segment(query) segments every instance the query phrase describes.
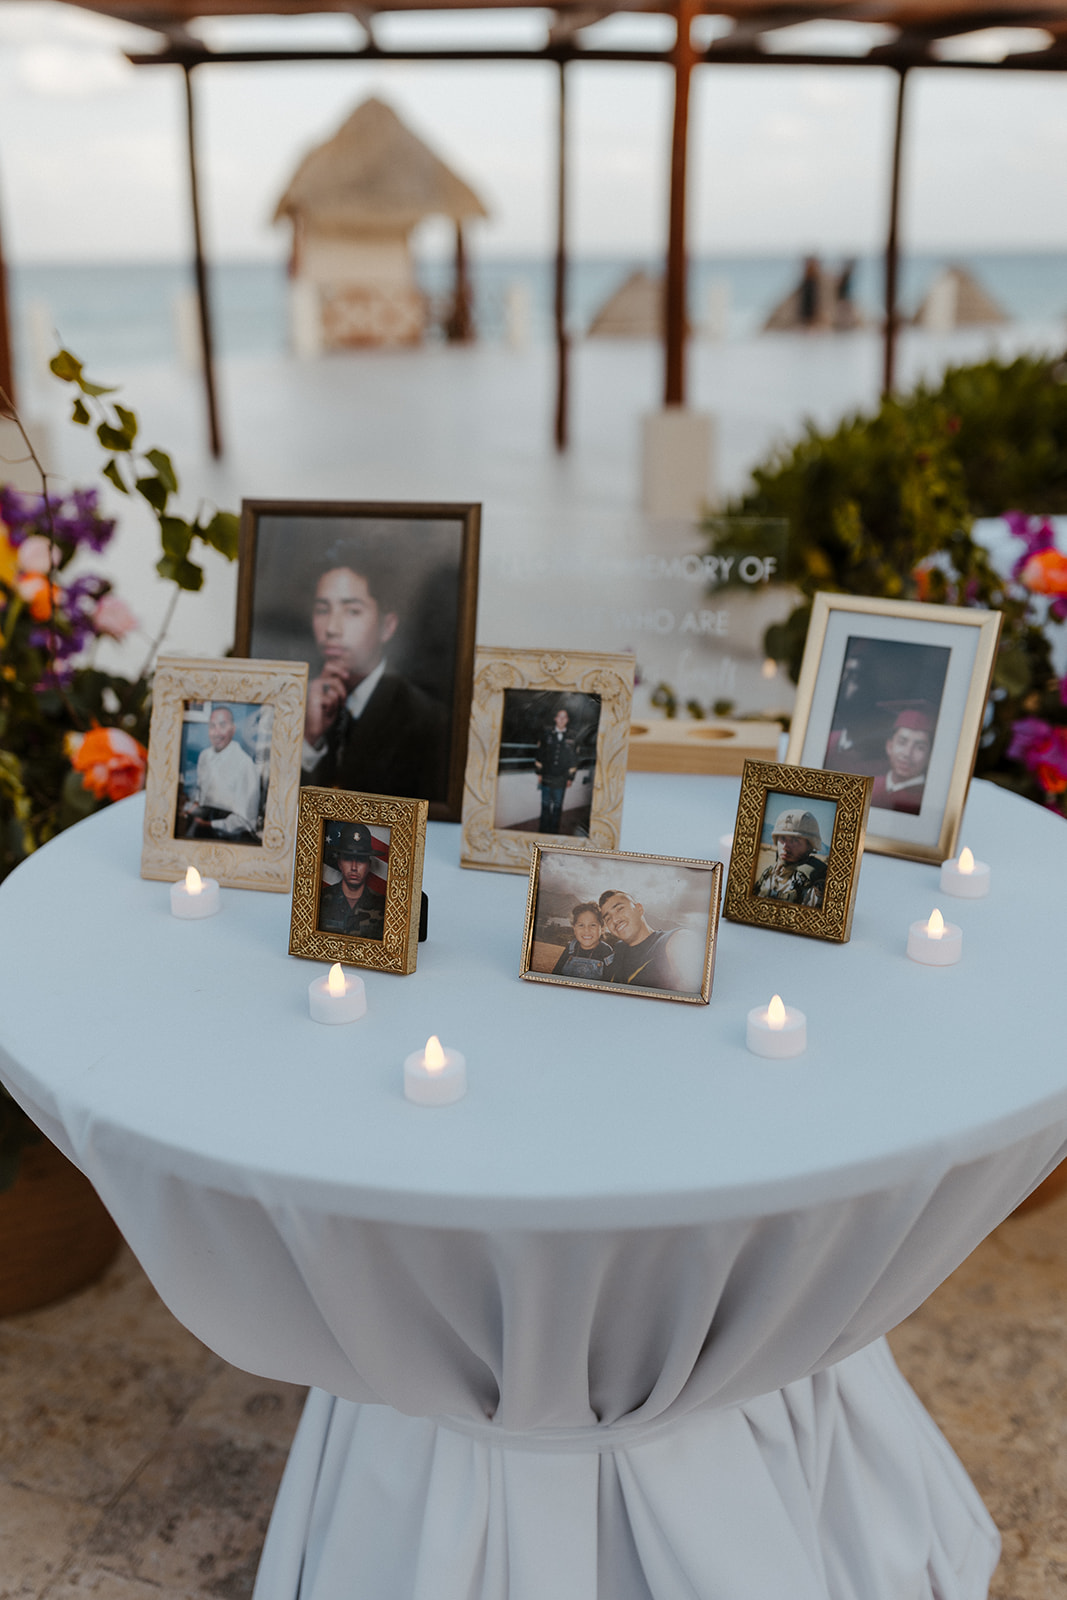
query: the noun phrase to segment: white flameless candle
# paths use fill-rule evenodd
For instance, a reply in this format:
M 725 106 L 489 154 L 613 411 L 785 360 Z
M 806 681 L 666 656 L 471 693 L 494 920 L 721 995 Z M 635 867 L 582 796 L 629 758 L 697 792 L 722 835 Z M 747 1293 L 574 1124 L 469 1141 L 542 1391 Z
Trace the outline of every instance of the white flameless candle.
M 219 883 L 211 878 L 203 879 L 195 866 L 189 866 L 184 879 L 172 884 L 170 891 L 171 913 L 179 919 L 197 919 L 209 917 L 217 913 L 221 907 Z
M 310 1017 L 314 1021 L 326 1024 L 340 1024 L 355 1021 L 365 1015 L 367 1008 L 364 980 L 354 974 L 346 975 L 338 962 L 333 964 L 326 976 L 313 980 L 308 987 Z
M 945 922 L 939 909 L 934 908 L 928 922 L 916 921 L 910 925 L 907 943 L 907 956 L 918 963 L 934 966 L 948 966 L 958 962 L 962 954 L 962 931 L 959 926 Z
M 806 1048 L 806 1016 L 796 1008 L 784 1005 L 777 993 L 766 1007 L 758 1007 L 748 1011 L 746 1033 L 747 1048 L 757 1055 L 770 1059 L 784 1059 L 801 1054 Z
M 431 1036 L 424 1050 L 414 1052 L 404 1060 L 404 1092 L 407 1099 L 421 1105 L 444 1105 L 459 1100 L 466 1092 L 467 1087 L 465 1058 L 456 1050 L 444 1048 L 436 1036 Z
M 987 863 L 976 861 L 970 849 L 965 847 L 960 853 L 959 857 L 942 863 L 940 875 L 940 887 L 942 891 L 961 898 L 982 898 L 989 894 L 991 879 L 991 869 Z

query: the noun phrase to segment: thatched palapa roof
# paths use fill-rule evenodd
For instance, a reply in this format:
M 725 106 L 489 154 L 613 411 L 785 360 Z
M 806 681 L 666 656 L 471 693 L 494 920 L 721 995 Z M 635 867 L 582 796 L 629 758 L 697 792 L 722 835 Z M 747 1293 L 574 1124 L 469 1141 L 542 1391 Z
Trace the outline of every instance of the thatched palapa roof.
M 331 139 L 305 156 L 278 204 L 274 219 L 297 218 L 316 232 L 346 236 L 407 231 L 425 217 L 439 214 L 457 221 L 489 215 L 477 195 L 420 140 L 384 102 L 372 97 L 361 104 Z

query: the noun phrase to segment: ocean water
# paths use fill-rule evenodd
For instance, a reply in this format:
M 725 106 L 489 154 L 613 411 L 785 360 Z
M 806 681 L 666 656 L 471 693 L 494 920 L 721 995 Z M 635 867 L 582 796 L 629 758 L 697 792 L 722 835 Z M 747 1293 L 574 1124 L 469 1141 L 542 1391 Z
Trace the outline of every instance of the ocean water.
M 181 316 L 188 320 L 194 283 L 191 265 L 118 263 L 112 264 L 19 264 L 9 269 L 17 361 L 24 372 L 61 343 L 77 352 L 92 372 L 106 377 L 108 365 L 154 364 L 175 359 L 182 353 Z M 1052 323 L 1067 318 L 1067 252 L 962 254 L 908 257 L 902 264 L 900 299 L 905 314 L 915 309 L 936 274 L 949 263 L 965 266 L 1015 321 Z M 209 268 L 216 349 L 221 356 L 273 356 L 286 349 L 286 273 L 283 263 L 226 261 Z M 749 337 L 796 281 L 800 263 L 795 255 L 693 259 L 690 274 L 690 318 L 695 329 L 703 328 L 715 303 L 726 339 Z M 553 263 L 547 259 L 474 259 L 471 269 L 476 320 L 481 338 L 502 342 L 514 328 L 514 308 L 520 303 L 527 336 L 533 342 L 549 341 L 553 333 Z M 572 263 L 569 276 L 569 324 L 574 335 L 584 334 L 597 310 L 634 270 L 660 271 L 662 264 L 651 258 L 581 258 Z M 854 274 L 854 300 L 876 319 L 883 291 L 881 257 L 859 259 Z M 423 261 L 418 266 L 420 282 L 432 299 L 444 305 L 452 283 L 448 261 Z

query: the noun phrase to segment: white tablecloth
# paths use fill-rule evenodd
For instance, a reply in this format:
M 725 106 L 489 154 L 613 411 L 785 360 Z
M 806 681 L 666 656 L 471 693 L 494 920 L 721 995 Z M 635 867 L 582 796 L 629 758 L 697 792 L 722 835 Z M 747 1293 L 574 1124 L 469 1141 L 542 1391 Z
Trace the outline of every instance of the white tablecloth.
M 432 931 L 413 978 L 367 974 L 369 1016 L 354 1028 L 318 1029 L 306 1019 L 306 984 L 317 969 L 286 957 L 287 900 L 233 891 L 218 919 L 188 925 L 169 918 L 166 887 L 138 880 L 140 803 L 127 801 L 58 839 L 0 888 L 0 1063 L 5 1081 L 95 1183 L 174 1313 L 224 1357 L 257 1373 L 315 1384 L 281 1490 L 256 1597 L 260 1600 L 920 1600 L 978 1600 L 996 1559 L 997 1537 L 959 1465 L 897 1373 L 882 1340 L 1059 1159 L 1067 1145 L 1067 1070 L 1056 1023 L 1047 907 L 1064 904 L 1063 822 L 986 785 L 974 786 L 963 837 L 996 872 L 991 901 L 942 903 L 965 929 L 964 963 L 938 972 L 903 957 L 907 925 L 939 902 L 934 868 L 865 859 L 851 944 L 841 947 L 723 924 L 712 1004 L 707 1009 L 523 984 L 516 979 L 524 880 L 458 870 L 458 829 L 431 827 L 426 872 Z M 625 847 L 706 856 L 733 819 L 735 781 L 645 777 L 628 782 Z M 459 1105 L 430 1111 L 402 1100 L 401 1061 L 433 1030 L 468 1054 L 471 1092 Z M 744 1051 L 744 1014 L 775 990 L 808 1013 L 811 1045 L 799 1062 L 764 1063 Z

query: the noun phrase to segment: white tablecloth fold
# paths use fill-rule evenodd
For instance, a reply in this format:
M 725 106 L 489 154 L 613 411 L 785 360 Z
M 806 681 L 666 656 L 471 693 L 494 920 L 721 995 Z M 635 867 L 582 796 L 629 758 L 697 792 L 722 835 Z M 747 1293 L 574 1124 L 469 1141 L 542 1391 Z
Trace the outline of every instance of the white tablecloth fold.
M 997 1533 L 959 1463 L 898 1372 L 882 1340 L 828 1370 L 737 1406 L 684 1416 L 658 1434 L 596 1450 L 525 1448 L 514 1434 L 505 1449 L 429 1419 L 406 1418 L 388 1407 L 352 1404 L 313 1390 L 294 1445 L 261 1566 L 254 1600 L 541 1600 L 858 1600 L 969 1600 L 985 1592 L 1000 1550 Z

